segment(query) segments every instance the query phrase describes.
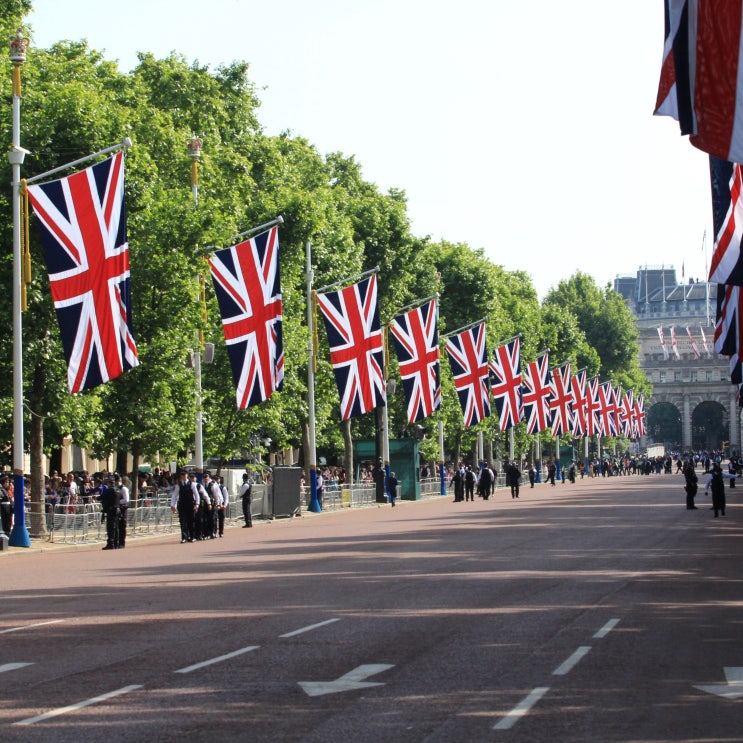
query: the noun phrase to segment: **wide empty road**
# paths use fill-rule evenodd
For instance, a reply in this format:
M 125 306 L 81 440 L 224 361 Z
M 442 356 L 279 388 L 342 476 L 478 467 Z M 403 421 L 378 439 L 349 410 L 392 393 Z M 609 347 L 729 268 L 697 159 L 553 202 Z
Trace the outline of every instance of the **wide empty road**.
M 582 480 L 572 485 L 526 487 L 517 501 L 502 491 L 487 502 L 453 503 L 451 498 L 282 520 L 248 529 L 230 528 L 224 539 L 181 545 L 178 538 L 131 539 L 126 550 L 103 552 L 98 548 L 0 554 L 0 724 L 2 741 L 310 741 L 314 742 L 553 741 L 743 741 L 743 539 L 743 486 L 729 491 L 728 515 L 715 519 L 702 492 L 695 512 L 685 510 L 681 475 Z

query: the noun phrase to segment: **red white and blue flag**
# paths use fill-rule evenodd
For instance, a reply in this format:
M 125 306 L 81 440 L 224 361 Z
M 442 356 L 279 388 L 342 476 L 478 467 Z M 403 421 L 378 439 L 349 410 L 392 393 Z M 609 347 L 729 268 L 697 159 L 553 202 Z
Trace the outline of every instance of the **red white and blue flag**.
M 386 404 L 386 385 L 384 377 L 384 351 L 377 296 L 377 278 L 374 274 L 368 278 L 343 289 L 316 295 L 318 304 L 323 316 L 330 348 L 330 358 L 339 392 L 341 419 L 346 420 L 366 413 L 378 406 Z
M 139 364 L 132 329 L 129 256 L 124 193 L 124 155 L 119 153 L 110 158 L 66 178 L 28 187 L 28 195 L 37 219 L 67 366 L 68 386 L 72 394 L 112 380 Z
M 394 318 L 389 327 L 392 336 L 398 359 L 400 375 L 404 390 L 407 407 L 408 422 L 412 424 L 429 416 L 440 407 L 441 399 L 440 364 L 440 355 L 437 322 L 438 316 L 435 299 Z
M 592 379 L 587 381 L 586 390 L 586 436 L 601 435 L 599 412 L 600 407 L 599 392 L 600 382 L 598 376 Z
M 699 359 L 701 356 L 699 349 L 690 327 L 687 325 L 686 329 L 689 340 L 690 346 L 694 355 L 696 359 Z
M 517 336 L 511 341 L 495 348 L 493 360 L 489 362 L 491 393 L 498 414 L 500 430 L 504 431 L 518 424 L 523 417 L 523 402 L 522 379 L 520 356 L 520 340 Z
M 474 425 L 490 415 L 490 405 L 488 385 L 488 370 L 486 346 L 486 327 L 484 322 L 447 339 L 446 348 L 449 361 L 463 414 L 465 428 Z
M 599 428 L 597 432 L 601 435 L 611 437 L 616 436 L 615 421 L 613 411 L 613 389 L 610 382 L 603 382 L 598 387 L 598 414 Z
M 278 227 L 274 227 L 235 246 L 217 251 L 208 260 L 221 314 L 223 330 L 231 365 L 238 409 L 244 409 L 268 400 L 275 391 L 282 389 L 284 376 L 283 325 L 282 297 L 280 279 Z
M 624 395 L 622 401 L 621 419 L 623 424 L 622 434 L 629 439 L 635 438 L 633 423 L 635 418 L 634 407 L 634 399 L 633 392 L 630 388 Z
M 743 284 L 743 256 L 741 250 L 743 239 L 743 176 L 741 165 L 710 157 L 710 171 L 715 242 L 710 267 L 709 280 L 721 284 Z
M 534 361 L 528 364 L 523 375 L 523 393 L 524 417 L 527 422 L 527 433 L 532 434 L 548 429 L 551 425 L 550 402 L 551 391 L 550 386 L 551 377 L 549 369 L 548 353 L 544 353 Z
M 611 402 L 609 410 L 613 422 L 613 426 L 616 436 L 621 436 L 623 431 L 622 418 L 623 407 L 622 403 L 623 399 L 621 384 L 612 389 Z
M 572 409 L 573 415 L 571 423 L 571 428 L 576 437 L 581 437 L 586 435 L 586 410 L 587 402 L 586 381 L 587 371 L 581 368 L 571 379 Z
M 571 430 L 573 414 L 572 409 L 572 403 L 573 397 L 571 387 L 570 365 L 566 364 L 561 367 L 557 367 L 551 371 L 549 407 L 551 419 L 551 432 L 553 436 L 559 436 Z
M 739 103 L 743 90 L 743 35 L 741 31 L 743 20 L 743 0 L 665 0 L 665 37 L 662 67 L 655 114 L 668 115 L 679 121 L 681 134 L 690 136 L 690 142 L 701 150 L 724 160 L 743 163 L 743 110 Z

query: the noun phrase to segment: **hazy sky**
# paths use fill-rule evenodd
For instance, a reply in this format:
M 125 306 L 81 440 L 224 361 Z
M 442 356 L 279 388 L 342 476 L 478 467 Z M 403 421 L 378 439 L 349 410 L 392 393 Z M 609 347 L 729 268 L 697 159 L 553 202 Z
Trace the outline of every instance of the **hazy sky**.
M 356 156 L 366 178 L 384 191 L 392 187 L 405 190 L 414 234 L 482 247 L 494 262 L 529 273 L 540 295 L 581 268 L 602 285 L 645 265 L 685 266 L 686 277 L 703 278 L 712 250 L 708 158 L 679 136 L 677 123 L 653 116 L 663 43 L 663 0 L 625 0 L 620 4 L 591 0 L 458 0 L 260 0 L 129 0 L 124 5 L 91 0 L 34 0 L 35 11 L 30 17 L 34 45 L 45 48 L 60 39 L 84 39 L 127 71 L 136 65 L 138 50 L 164 57 L 174 50 L 213 68 L 237 59 L 247 60 L 262 101 L 259 118 L 269 135 L 287 130 L 307 138 L 322 153 L 337 151 Z

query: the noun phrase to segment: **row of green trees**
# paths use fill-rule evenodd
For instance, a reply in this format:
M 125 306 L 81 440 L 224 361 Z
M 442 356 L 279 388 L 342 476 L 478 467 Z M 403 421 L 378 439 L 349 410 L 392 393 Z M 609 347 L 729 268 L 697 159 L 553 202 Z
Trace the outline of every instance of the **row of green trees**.
M 548 346 L 552 363 L 570 362 L 625 386 L 648 392 L 648 382 L 638 366 L 636 325 L 619 295 L 580 272 L 555 287 L 541 304 L 528 275 L 493 263 L 479 248 L 412 235 L 404 190 L 383 192 L 365 179 L 357 159 L 338 152 L 322 155 L 309 141 L 287 132 L 269 137 L 260 125 L 258 96 L 245 61 L 213 69 L 174 54 L 161 60 L 143 52 L 135 69 L 126 74 L 83 41 L 62 41 L 47 50 L 31 47 L 23 70 L 22 145 L 30 151 L 22 172 L 27 178 L 130 137 L 134 144 L 126 159 L 134 328 L 141 365 L 108 384 L 74 397 L 67 393 L 64 360 L 39 245 L 32 229 L 32 253 L 35 267 L 23 319 L 26 426 L 32 458 L 32 490 L 41 493 L 41 452 L 57 446 L 67 436 L 99 457 L 129 450 L 136 459 L 171 461 L 192 447 L 195 415 L 194 377 L 186 362 L 199 330 L 216 345 L 215 363 L 203 369 L 204 455 L 226 459 L 239 453 L 256 433 L 280 448 L 301 446 L 307 430 L 306 384 L 308 332 L 306 326 L 304 262 L 306 242 L 311 241 L 316 283 L 322 285 L 378 265 L 382 322 L 409 302 L 440 291 L 440 332 L 451 331 L 487 314 L 489 345 L 520 332 L 526 361 Z M 203 257 L 213 248 L 231 245 L 231 236 L 280 214 L 286 221 L 280 232 L 286 366 L 285 389 L 261 406 L 238 412 L 215 297 L 207 286 L 208 318 L 202 318 L 198 274 L 209 274 Z M 338 403 L 326 347 L 321 349 L 316 377 L 317 437 L 321 449 L 340 452 L 352 437 L 375 437 L 374 415 L 362 416 L 344 429 L 339 423 Z M 0 185 L 3 241 L 0 310 L 10 320 L 12 247 L 10 169 Z M 456 455 L 471 444 L 476 430 L 465 430 L 448 369 L 444 368 L 443 416 L 448 450 Z M 11 347 L 10 334 L 0 350 L 0 438 L 12 441 Z M 192 199 L 187 141 L 194 131 L 204 138 L 198 205 Z M 0 27 L 8 39 L 30 8 L 28 0 L 0 0 Z M 0 76 L 6 109 L 0 128 L 3 147 L 10 149 L 11 64 L 0 60 Z M 405 427 L 405 406 L 399 394 L 389 402 L 391 431 Z M 437 460 L 435 436 L 422 442 L 427 459 Z M 495 418 L 479 424 L 490 440 L 498 437 Z M 522 424 L 517 433 L 517 448 L 524 452 L 529 444 Z

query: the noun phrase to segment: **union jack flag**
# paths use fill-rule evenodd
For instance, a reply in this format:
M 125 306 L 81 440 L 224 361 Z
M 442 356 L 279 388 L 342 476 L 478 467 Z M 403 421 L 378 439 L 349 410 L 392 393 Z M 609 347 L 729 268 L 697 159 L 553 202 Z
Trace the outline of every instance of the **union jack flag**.
M 609 408 L 610 415 L 613 422 L 614 431 L 616 436 L 622 435 L 623 431 L 623 423 L 622 418 L 623 408 L 622 404 L 623 398 L 621 385 L 616 386 L 618 387 L 612 389 L 611 402 Z
M 599 428 L 598 433 L 604 436 L 616 437 L 615 421 L 613 413 L 613 390 L 610 382 L 603 382 L 598 387 L 598 411 Z
M 68 384 L 71 393 L 89 389 L 118 377 L 125 371 L 138 365 L 137 351 L 132 331 L 129 254 L 126 227 L 126 212 L 124 196 L 124 155 L 119 153 L 110 158 L 66 178 L 28 187 L 28 196 L 36 214 L 66 361 Z
M 377 280 L 374 274 L 368 278 L 343 289 L 317 295 L 318 305 L 323 315 L 330 347 L 330 360 L 333 367 L 341 402 L 340 412 L 343 421 L 363 414 L 380 405 L 386 404 L 386 385 L 384 377 L 384 352 L 377 297 Z
M 429 416 L 440 407 L 441 397 L 440 368 L 440 352 L 438 342 L 437 311 L 435 299 L 394 318 L 390 326 L 390 330 L 398 358 L 400 374 L 407 404 L 408 422 L 413 423 Z
M 551 373 L 549 406 L 551 418 L 551 432 L 553 436 L 559 436 L 571 429 L 572 409 L 572 394 L 570 380 L 570 364 L 565 364 L 564 366 L 553 369 Z
M 743 256 L 740 251 L 743 240 L 743 177 L 740 164 L 725 161 L 710 156 L 710 169 L 713 209 L 713 219 L 715 227 L 715 244 L 710 266 L 709 280 L 721 284 L 743 285 Z
M 447 339 L 446 346 L 449 361 L 463 414 L 465 427 L 471 427 L 490 415 L 489 391 L 487 387 L 488 375 L 485 323 L 484 322 Z
M 586 408 L 587 404 L 586 381 L 587 373 L 585 369 L 580 369 L 571 379 L 572 405 L 573 415 L 572 424 L 572 431 L 576 436 L 581 437 L 586 435 Z
M 278 227 L 274 227 L 235 246 L 217 251 L 208 260 L 221 314 L 224 334 L 231 365 L 238 409 L 244 409 L 268 400 L 275 391 L 283 388 L 284 369 L 282 296 L 280 281 Z
M 625 394 L 622 401 L 622 411 L 621 415 L 623 423 L 623 433 L 626 438 L 635 438 L 633 427 L 634 411 L 634 398 L 632 390 L 628 390 Z
M 601 434 L 599 415 L 599 410 L 600 404 L 598 391 L 600 384 L 598 377 L 594 377 L 593 379 L 588 381 L 586 387 L 586 436 Z
M 522 380 L 520 357 L 520 339 L 517 337 L 512 341 L 495 348 L 493 360 L 489 362 L 491 392 L 499 418 L 500 431 L 504 431 L 516 425 L 523 417 L 523 403 Z
M 644 396 L 641 394 L 635 406 L 636 410 L 635 412 L 637 436 L 638 438 L 647 434 L 647 421 L 644 400 Z
M 717 311 L 717 317 L 714 332 L 714 348 L 715 352 L 728 355 L 732 382 L 741 382 L 741 357 L 743 353 L 743 293 L 740 286 L 718 284 Z
M 546 353 L 528 364 L 523 375 L 523 393 L 524 417 L 527 421 L 527 432 L 531 434 L 545 430 L 550 427 L 551 422 L 550 407 L 550 398 L 551 394 L 550 385 L 551 377 L 549 369 L 548 354 Z

